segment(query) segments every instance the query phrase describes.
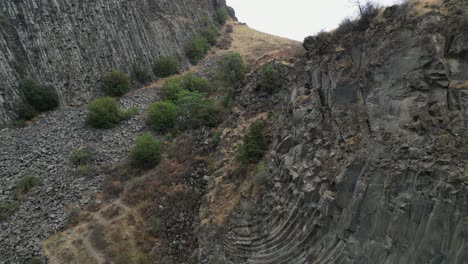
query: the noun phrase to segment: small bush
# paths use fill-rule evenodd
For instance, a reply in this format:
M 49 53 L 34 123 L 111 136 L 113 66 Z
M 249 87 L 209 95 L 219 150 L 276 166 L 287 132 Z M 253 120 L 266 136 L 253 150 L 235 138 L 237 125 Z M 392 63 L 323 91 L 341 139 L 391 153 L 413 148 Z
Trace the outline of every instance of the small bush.
M 257 121 L 252 124 L 243 139 L 243 142 L 239 148 L 237 154 L 237 159 L 240 164 L 257 164 L 264 156 L 268 147 L 266 139 L 264 133 L 265 126 L 263 121 Z
M 169 101 L 159 101 L 161 102 L 156 102 L 151 105 L 150 106 L 147 113 L 149 123 L 152 128 L 157 131 L 162 133 L 166 132 L 174 127 L 176 123 L 177 113 L 177 106 L 173 102 Z
M 228 14 L 227 13 L 224 9 L 220 8 L 216 10 L 215 15 L 215 19 L 220 25 L 224 25 L 226 22 L 228 18 Z
M 0 204 L 0 221 L 2 221 L 6 219 L 11 215 L 19 208 L 20 204 L 19 202 L 15 201 L 1 201 Z
M 178 114 L 181 128 L 197 128 L 201 126 L 205 126 L 212 127 L 216 125 L 219 121 L 219 116 L 221 111 L 220 107 L 216 105 L 214 100 L 210 98 L 207 98 L 202 94 L 198 92 L 192 92 L 187 90 L 183 90 L 177 94 L 177 98 L 176 104 L 179 109 Z
M 239 53 L 230 53 L 224 55 L 217 60 L 217 66 L 216 70 L 214 74 L 216 81 L 226 88 L 237 89 L 241 86 L 244 79 L 248 71 L 248 67 L 247 67 Z
M 133 107 L 121 112 L 120 113 L 121 120 L 126 120 L 130 119 L 135 116 L 139 113 L 139 109 L 137 107 Z
M 217 40 L 219 35 L 218 30 L 214 25 L 208 25 L 204 27 L 201 33 L 201 36 L 205 38 L 207 41 L 209 45 L 213 46 L 217 44 Z
M 117 102 L 114 98 L 108 97 L 104 97 L 96 99 L 89 103 L 87 107 L 88 111 L 87 120 L 90 125 L 96 128 L 106 129 L 114 127 L 118 124 L 121 118 L 121 113 Z
M 26 106 L 27 110 L 30 115 L 23 113 L 27 116 L 24 117 L 29 117 L 37 112 L 43 112 L 52 110 L 56 108 L 59 104 L 59 97 L 54 87 L 49 85 L 44 85 L 34 80 L 30 79 L 22 79 L 19 84 L 21 90 L 25 96 L 26 101 L 28 105 Z
M 71 155 L 71 161 L 75 164 L 77 165 L 81 165 L 86 164 L 90 162 L 93 154 L 91 150 L 86 148 L 81 148 L 74 150 Z
M 163 56 L 158 59 L 155 64 L 154 63 L 153 70 L 154 74 L 158 77 L 167 77 L 178 73 L 179 69 L 178 60 L 173 56 Z
M 87 177 L 91 176 L 93 171 L 92 172 L 92 167 L 88 164 L 82 164 L 84 165 L 79 165 L 77 171 L 78 175 L 82 177 Z
M 343 36 L 349 33 L 353 32 L 356 27 L 356 21 L 351 19 L 352 18 L 345 18 L 340 24 L 335 33 L 335 35 L 339 36 Z
M 209 49 L 209 45 L 208 40 L 203 37 L 199 36 L 195 36 L 190 39 L 186 45 L 185 50 L 187 56 L 189 60 L 192 64 L 195 64 L 202 59 L 205 54 L 208 50 Z
M 36 109 L 32 106 L 30 104 L 26 103 L 27 104 L 24 104 L 20 112 L 20 117 L 25 120 L 30 120 L 34 118 L 38 113 Z
M 121 96 L 125 94 L 128 90 L 129 88 L 129 76 L 126 74 L 120 71 L 116 70 L 113 70 L 102 78 L 102 87 L 104 91 L 107 95 L 114 96 Z
M 33 176 L 26 176 L 22 178 L 21 178 L 17 184 L 16 185 L 16 191 L 18 195 L 22 195 L 27 193 L 33 188 L 41 184 L 42 182 L 41 178 Z
M 369 28 L 371 24 L 373 19 L 378 15 L 380 9 L 380 5 L 375 2 L 371 1 L 368 1 L 363 4 L 359 2 L 358 1 L 357 5 L 359 9 L 360 16 L 357 22 L 356 26 L 356 30 L 360 31 L 364 31 L 368 29 Z
M 200 77 L 199 77 L 192 73 L 187 73 L 181 77 L 177 77 L 169 79 L 165 82 L 162 89 L 163 96 L 165 100 L 177 101 L 177 93 L 183 90 L 194 91 L 202 93 L 206 93 L 210 92 L 211 88 L 210 83 L 206 80 Z
M 153 167 L 159 163 L 161 159 L 161 155 L 160 151 L 161 147 L 159 142 L 149 133 L 144 134 L 136 138 L 136 143 L 131 151 L 130 155 L 135 166 L 142 168 L 149 168 Z
M 28 264 L 43 264 L 43 262 L 40 258 L 36 257 L 34 257 L 30 259 L 25 263 Z
M 189 72 L 181 77 L 181 85 L 182 89 L 183 89 L 191 91 L 196 91 L 202 93 L 208 93 L 210 90 L 210 85 L 208 81 L 203 78 L 199 77 L 193 73 Z
M 265 165 L 263 161 L 260 161 L 255 168 L 254 173 L 256 180 L 258 184 L 263 186 L 264 185 L 268 182 L 268 176 L 265 170 Z
M 141 83 L 148 83 L 151 79 L 151 75 L 147 68 L 141 66 L 137 64 L 133 64 L 132 67 L 132 75 L 133 79 Z
M 279 73 L 276 69 L 272 64 L 266 64 L 261 67 L 261 75 L 259 80 L 257 84 L 257 88 L 260 90 L 265 91 L 269 93 L 273 93 L 279 89 L 281 88 L 283 81 Z
M 182 82 L 180 78 L 175 77 L 167 80 L 165 82 L 162 87 L 162 93 L 165 100 L 175 101 L 177 98 L 177 93 L 184 89 L 182 87 Z

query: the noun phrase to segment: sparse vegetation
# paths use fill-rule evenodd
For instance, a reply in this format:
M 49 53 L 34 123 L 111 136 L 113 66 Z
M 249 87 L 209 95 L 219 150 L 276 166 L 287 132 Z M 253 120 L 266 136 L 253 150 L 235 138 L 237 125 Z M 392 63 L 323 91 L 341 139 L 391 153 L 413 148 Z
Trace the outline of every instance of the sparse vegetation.
M 255 174 L 256 181 L 258 184 L 263 186 L 264 185 L 268 182 L 268 176 L 265 170 L 265 163 L 262 161 L 260 161 L 256 166 L 254 170 L 254 176 Z
M 201 60 L 210 47 L 208 42 L 207 39 L 201 36 L 193 36 L 188 42 L 186 45 L 185 50 L 187 56 L 189 60 L 192 64 L 196 64 L 199 60 Z
M 56 108 L 59 104 L 59 98 L 57 93 L 54 87 L 50 85 L 44 85 L 32 79 L 28 78 L 20 81 L 19 86 L 25 97 L 26 104 L 24 106 L 21 112 L 22 118 L 26 119 L 30 119 L 37 115 L 38 112 L 44 112 L 52 110 Z
M 135 166 L 146 169 L 151 168 L 158 164 L 161 159 L 161 148 L 160 144 L 151 134 L 147 132 L 142 135 L 137 137 L 135 145 L 131 151 L 130 155 Z
M 177 106 L 173 102 L 169 101 L 160 101 L 152 104 L 149 108 L 147 114 L 149 123 L 152 128 L 157 131 L 163 133 L 168 131 L 174 127 L 176 123 L 177 115 Z
M 86 164 L 90 162 L 93 154 L 91 150 L 87 148 L 81 148 L 74 150 L 71 155 L 71 160 L 74 164 L 79 165 L 81 165 Z
M 151 75 L 148 69 L 142 66 L 137 64 L 133 64 L 132 67 L 132 75 L 133 79 L 141 83 L 148 83 L 151 79 Z
M 6 219 L 11 215 L 19 208 L 20 204 L 19 202 L 15 201 L 0 201 L 0 221 L 2 221 Z
M 33 188 L 41 184 L 42 183 L 42 179 L 38 177 L 32 176 L 24 176 L 26 177 L 22 177 L 16 185 L 16 189 L 17 195 L 23 195 L 27 193 Z
M 0 10 L 0 26 L 4 25 L 8 22 L 8 18 L 7 17 L 2 10 L 1 12 Z
M 357 1 L 356 4 L 359 10 L 360 17 L 359 18 L 356 25 L 356 30 L 360 31 L 364 31 L 368 29 L 371 24 L 373 19 L 377 16 L 379 12 L 380 6 L 379 4 L 373 1 L 367 1 L 364 3 Z
M 153 71 L 156 77 L 167 77 L 178 73 L 179 69 L 179 64 L 177 59 L 173 56 L 161 56 L 156 62 L 153 66 Z
M 217 40 L 219 35 L 218 30 L 215 25 L 209 24 L 202 29 L 201 36 L 205 38 L 207 41 L 209 45 L 213 46 L 217 44 Z
M 237 53 L 229 53 L 224 55 L 217 60 L 217 67 L 214 76 L 216 80 L 220 85 L 229 90 L 233 90 L 238 89 L 241 85 L 248 71 L 248 67 L 244 62 L 241 56 Z
M 221 8 L 218 8 L 215 13 L 215 19 L 220 25 L 224 25 L 226 22 L 228 18 L 228 15 L 225 9 Z
M 36 257 L 34 257 L 30 259 L 25 263 L 28 264 L 43 264 L 43 262 L 40 258 Z
M 103 225 L 99 224 L 94 224 L 92 227 L 90 236 L 89 236 L 92 246 L 96 248 L 97 249 L 102 251 L 106 249 L 108 245 L 108 243 L 105 239 L 105 235 L 104 231 L 105 227 Z
M 129 81 L 130 79 L 128 75 L 120 71 L 116 70 L 113 70 L 102 78 L 102 87 L 105 93 L 110 96 L 118 96 L 118 97 L 123 95 L 128 91 L 129 87 Z
M 215 101 L 211 98 L 207 98 L 202 94 L 198 92 L 194 91 L 182 90 L 177 95 L 176 105 L 179 107 L 178 114 L 181 128 L 187 128 L 191 129 L 196 128 L 202 126 L 207 126 L 211 127 L 216 125 L 219 121 L 219 115 L 221 111 L 220 107 L 216 105 Z
M 121 120 L 126 120 L 130 119 L 135 116 L 139 113 L 139 109 L 137 107 L 133 107 L 121 112 L 120 113 Z
M 271 64 L 266 64 L 261 67 L 260 72 L 261 73 L 260 78 L 257 84 L 258 89 L 262 91 L 265 91 L 271 94 L 275 92 L 280 89 L 283 83 L 283 79 L 281 78 L 280 74 L 276 68 Z
M 87 120 L 90 125 L 96 128 L 107 129 L 111 128 L 117 125 L 121 119 L 121 113 L 117 102 L 114 98 L 108 97 L 99 98 L 94 100 L 87 105 L 88 113 Z
M 162 88 L 162 93 L 165 100 L 175 101 L 177 98 L 177 93 L 178 93 L 183 89 L 182 86 L 182 82 L 180 78 L 174 77 L 165 81 L 165 82 Z
M 250 126 L 248 131 L 244 137 L 243 142 L 240 146 L 237 153 L 237 159 L 239 163 L 243 165 L 252 164 L 257 164 L 264 156 L 267 150 L 268 145 L 264 133 L 265 125 L 263 121 L 256 121 Z

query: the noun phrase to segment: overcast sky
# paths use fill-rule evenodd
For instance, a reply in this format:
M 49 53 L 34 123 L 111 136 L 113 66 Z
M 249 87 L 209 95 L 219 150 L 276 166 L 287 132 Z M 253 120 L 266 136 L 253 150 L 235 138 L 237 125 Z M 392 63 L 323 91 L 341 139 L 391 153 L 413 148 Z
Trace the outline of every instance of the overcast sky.
M 260 31 L 301 41 L 307 36 L 312 35 L 323 29 L 328 30 L 336 28 L 343 18 L 356 15 L 356 7 L 352 4 L 353 0 L 227 0 L 228 5 L 233 7 L 239 20 L 246 23 L 251 27 Z M 399 2 L 398 0 L 376 0 L 383 5 L 389 5 Z

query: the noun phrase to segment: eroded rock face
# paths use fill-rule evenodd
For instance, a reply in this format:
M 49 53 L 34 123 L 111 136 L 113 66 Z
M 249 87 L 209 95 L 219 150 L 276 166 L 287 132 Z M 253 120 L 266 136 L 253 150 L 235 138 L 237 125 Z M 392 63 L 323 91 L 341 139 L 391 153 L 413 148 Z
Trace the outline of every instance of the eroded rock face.
M 22 1 L 5 0 L 0 3 L 0 128 L 12 122 L 22 105 L 21 93 L 17 90 L 18 79 L 25 74 L 29 74 L 34 78 L 54 85 L 58 90 L 62 105 L 79 105 L 100 94 L 99 81 L 103 74 L 113 69 L 117 69 L 128 72 L 133 63 L 149 66 L 161 55 L 175 55 L 183 59 L 183 51 L 186 40 L 199 28 L 199 17 L 212 15 L 216 7 L 225 6 L 225 1 L 195 0 L 143 0 L 139 1 L 119 0 L 92 0 L 78 1 L 68 0 Z
M 297 81 L 291 84 L 290 111 L 282 116 L 274 127 L 273 149 L 268 158 L 269 185 L 257 202 L 256 211 L 240 211 L 233 215 L 215 250 L 202 259 L 209 263 L 466 263 L 468 256 L 468 182 L 466 121 L 468 117 L 467 106 L 468 57 L 466 56 L 468 19 L 465 4 L 458 0 L 460 10 L 445 16 L 441 13 L 433 12 L 417 18 L 405 19 L 394 10 L 364 34 L 350 37 L 332 43 L 334 51 L 326 54 L 317 54 L 310 39 L 307 43 L 307 61 L 297 76 Z

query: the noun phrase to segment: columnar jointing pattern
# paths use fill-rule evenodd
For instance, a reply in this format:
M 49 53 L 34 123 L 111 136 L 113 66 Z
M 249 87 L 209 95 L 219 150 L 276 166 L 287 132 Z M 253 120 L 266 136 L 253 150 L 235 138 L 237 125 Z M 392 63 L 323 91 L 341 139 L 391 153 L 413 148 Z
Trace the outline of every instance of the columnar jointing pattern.
M 456 7 L 462 10 L 448 16 L 435 12 L 420 17 L 406 18 L 397 7 L 368 31 L 358 36 L 346 36 L 330 44 L 330 51 L 326 54 L 317 54 L 315 38 L 306 39 L 307 60 L 304 71 L 291 86 L 291 111 L 285 113 L 275 124 L 273 149 L 267 160 L 270 182 L 253 210 L 241 209 L 231 217 L 228 230 L 224 235 L 221 255 L 230 263 L 282 264 L 325 263 L 466 263 L 468 256 L 468 180 L 467 145 L 468 91 L 465 86 L 468 82 L 468 50 L 466 6 L 458 1 Z

